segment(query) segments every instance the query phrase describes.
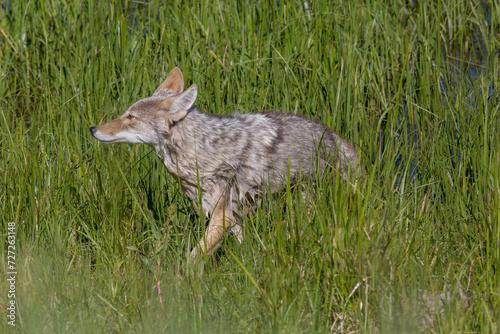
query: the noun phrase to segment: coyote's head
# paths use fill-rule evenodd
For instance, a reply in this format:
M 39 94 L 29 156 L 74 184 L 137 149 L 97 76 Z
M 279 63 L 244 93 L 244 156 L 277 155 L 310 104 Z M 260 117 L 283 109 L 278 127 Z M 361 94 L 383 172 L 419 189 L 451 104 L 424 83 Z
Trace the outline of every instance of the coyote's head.
M 97 139 L 105 144 L 118 143 L 141 143 L 156 146 L 160 144 L 162 139 L 169 135 L 173 125 L 184 118 L 196 100 L 197 94 L 197 86 L 193 85 L 183 92 L 184 82 L 182 72 L 176 67 L 171 72 L 167 78 L 156 90 L 153 95 L 144 99 L 138 101 L 128 108 L 120 117 L 105 123 L 90 128 L 91 134 Z

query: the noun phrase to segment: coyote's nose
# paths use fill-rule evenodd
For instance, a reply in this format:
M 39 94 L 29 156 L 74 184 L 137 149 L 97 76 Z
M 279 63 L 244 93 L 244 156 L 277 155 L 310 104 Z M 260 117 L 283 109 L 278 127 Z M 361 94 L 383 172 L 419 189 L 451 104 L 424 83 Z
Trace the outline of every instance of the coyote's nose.
M 90 131 L 92 135 L 94 135 L 96 131 L 97 131 L 95 126 L 91 126 L 93 127 L 90 127 Z

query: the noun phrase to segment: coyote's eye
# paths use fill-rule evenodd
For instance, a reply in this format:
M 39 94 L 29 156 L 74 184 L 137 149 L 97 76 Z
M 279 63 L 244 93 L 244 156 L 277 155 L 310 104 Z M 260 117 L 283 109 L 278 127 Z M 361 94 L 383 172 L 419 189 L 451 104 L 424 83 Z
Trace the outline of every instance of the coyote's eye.
M 128 114 L 128 116 L 126 118 L 130 120 L 134 118 L 135 117 L 131 114 Z

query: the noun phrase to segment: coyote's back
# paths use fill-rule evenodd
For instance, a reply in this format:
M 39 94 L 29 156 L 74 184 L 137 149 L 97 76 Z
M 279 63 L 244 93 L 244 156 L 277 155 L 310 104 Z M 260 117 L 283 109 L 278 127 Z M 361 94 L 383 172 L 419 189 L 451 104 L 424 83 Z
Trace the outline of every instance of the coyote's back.
M 233 231 L 242 242 L 241 211 L 243 206 L 253 202 L 265 191 L 279 191 L 288 179 L 293 182 L 303 178 L 312 177 L 328 168 L 336 169 L 344 176 L 358 177 L 360 172 L 358 155 L 353 145 L 321 122 L 297 115 L 275 112 L 264 112 L 253 114 L 235 114 L 227 116 L 217 116 L 201 112 L 197 107 L 193 107 L 197 94 L 197 86 L 193 85 L 183 92 L 183 78 L 180 70 L 175 68 L 152 96 L 136 102 L 119 118 L 90 129 L 93 137 L 106 143 L 123 142 L 148 144 L 152 146 L 171 174 L 179 180 L 184 191 L 191 199 L 197 201 L 200 189 L 203 210 L 211 219 L 205 235 L 191 254 L 195 256 L 199 252 L 211 253 L 220 245 L 226 230 Z

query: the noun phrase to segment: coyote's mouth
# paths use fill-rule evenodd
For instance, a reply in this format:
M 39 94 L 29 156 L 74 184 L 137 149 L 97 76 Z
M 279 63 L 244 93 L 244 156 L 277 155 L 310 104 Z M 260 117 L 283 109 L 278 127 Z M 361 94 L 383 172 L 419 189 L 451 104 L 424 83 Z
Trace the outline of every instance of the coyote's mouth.
M 116 142 L 116 139 L 111 139 L 101 133 L 98 132 L 96 127 L 94 126 L 93 125 L 90 129 L 91 134 L 94 138 L 98 140 L 102 143 L 106 145 Z

